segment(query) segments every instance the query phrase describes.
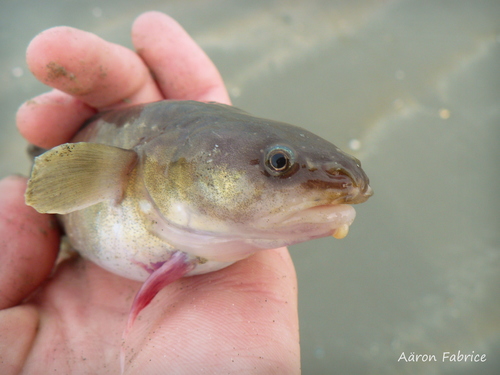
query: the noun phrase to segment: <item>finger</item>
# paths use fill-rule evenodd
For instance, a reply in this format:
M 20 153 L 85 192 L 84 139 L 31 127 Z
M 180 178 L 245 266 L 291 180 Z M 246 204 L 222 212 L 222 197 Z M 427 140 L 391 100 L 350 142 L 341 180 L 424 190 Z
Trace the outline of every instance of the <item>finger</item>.
M 217 101 L 223 103 L 230 104 L 230 100 L 221 77 L 216 67 L 203 51 L 177 22 L 165 14 L 158 12 L 147 12 L 138 17 L 132 26 L 132 39 L 137 52 L 151 69 L 164 96 L 169 99 L 187 99 L 203 101 Z
M 80 100 L 58 90 L 52 91 L 38 96 L 24 103 L 18 110 L 16 117 L 17 126 L 20 132 L 28 142 L 47 149 L 66 142 L 70 140 L 71 138 L 81 126 L 84 121 L 94 115 L 97 111 Z
M 27 50 L 27 61 L 30 69 L 40 81 L 75 97 L 95 108 L 105 108 L 113 106 L 160 100 L 162 97 L 147 68 L 137 54 L 122 46 L 108 42 L 91 33 L 69 27 L 54 27 L 39 34 L 32 40 Z
M 24 192 L 26 188 L 26 179 L 18 176 L 11 176 L 0 181 L 0 309 L 2 309 L 16 305 L 36 289 L 50 274 L 56 258 L 59 246 L 59 234 L 54 216 L 50 215 L 41 215 L 32 208 L 25 205 L 24 200 Z

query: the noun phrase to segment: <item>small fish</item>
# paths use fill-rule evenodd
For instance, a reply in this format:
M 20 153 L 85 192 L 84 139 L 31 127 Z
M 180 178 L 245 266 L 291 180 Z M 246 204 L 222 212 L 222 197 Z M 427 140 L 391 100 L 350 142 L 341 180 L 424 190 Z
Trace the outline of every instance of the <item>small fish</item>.
M 359 161 L 325 140 L 299 127 L 252 116 L 234 107 L 221 104 L 190 101 L 161 101 L 103 113 L 84 125 L 70 143 L 60 145 L 38 156 L 35 160 L 25 197 L 26 203 L 42 213 L 60 214 L 67 235 L 73 247 L 85 257 L 115 274 L 144 282 L 133 303 L 128 324 L 129 329 L 139 313 L 163 287 L 181 277 L 205 273 L 221 269 L 260 250 L 276 248 L 326 236 L 345 237 L 355 217 L 355 211 L 350 205 L 366 201 L 372 194 L 368 178 L 361 168 Z

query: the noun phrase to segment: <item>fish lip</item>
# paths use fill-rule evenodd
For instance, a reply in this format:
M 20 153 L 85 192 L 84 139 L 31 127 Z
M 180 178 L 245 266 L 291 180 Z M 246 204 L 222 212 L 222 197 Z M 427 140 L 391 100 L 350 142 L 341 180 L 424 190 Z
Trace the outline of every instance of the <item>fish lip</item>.
M 354 221 L 356 214 L 355 208 L 348 204 L 322 204 L 298 210 L 279 221 L 273 224 L 267 223 L 267 228 L 272 225 L 273 231 L 272 237 L 285 239 L 285 245 L 291 245 L 314 239 L 330 236 L 336 233 L 337 230 L 343 226 L 350 226 Z M 266 229 L 261 227 L 261 231 Z
M 349 204 L 322 204 L 296 211 L 283 220 L 281 220 L 279 224 L 275 226 L 276 230 L 290 231 L 300 233 L 307 230 L 312 238 L 317 238 L 327 236 L 343 225 L 351 225 L 355 219 L 356 213 L 354 208 Z
M 285 230 L 295 225 L 311 226 L 317 226 L 320 232 L 320 227 L 327 228 L 334 230 L 344 224 L 351 225 L 355 217 L 355 210 L 351 205 L 366 202 L 373 194 L 373 190 L 368 183 L 361 186 L 351 186 L 348 191 L 333 200 L 327 198 L 322 200 L 314 201 L 309 201 L 308 203 L 295 206 L 292 212 L 273 223 L 275 228 Z

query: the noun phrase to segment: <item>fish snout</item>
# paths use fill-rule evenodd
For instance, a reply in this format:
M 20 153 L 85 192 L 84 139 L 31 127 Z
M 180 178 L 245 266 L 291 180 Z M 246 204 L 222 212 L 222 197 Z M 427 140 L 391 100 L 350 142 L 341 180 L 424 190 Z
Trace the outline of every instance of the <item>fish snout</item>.
M 360 161 L 353 157 L 348 159 L 346 159 L 343 163 L 335 162 L 326 164 L 322 167 L 329 179 L 337 180 L 340 179 L 348 180 L 350 183 L 344 183 L 345 189 L 345 203 L 352 204 L 362 203 L 369 199 L 373 194 L 373 190 L 369 184 L 369 178 L 361 167 Z
M 362 188 L 364 189 L 359 189 L 358 194 L 354 195 L 353 198 L 350 202 L 350 203 L 355 204 L 362 203 L 368 200 L 373 194 L 373 190 L 369 184 L 368 183 Z

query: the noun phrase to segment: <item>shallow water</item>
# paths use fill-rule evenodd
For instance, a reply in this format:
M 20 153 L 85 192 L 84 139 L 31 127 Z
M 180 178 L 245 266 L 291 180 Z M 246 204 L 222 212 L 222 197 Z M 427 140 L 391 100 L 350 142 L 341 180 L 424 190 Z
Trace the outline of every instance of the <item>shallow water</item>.
M 376 195 L 357 209 L 358 216 L 346 240 L 322 239 L 291 248 L 299 279 L 299 308 L 301 323 L 302 367 L 304 374 L 495 374 L 500 365 L 500 200 L 497 196 L 500 129 L 500 4 L 497 0 L 479 1 L 270 1 L 146 1 L 144 6 L 132 1 L 77 1 L 21 0 L 2 2 L 0 16 L 0 106 L 3 116 L 0 125 L 0 178 L 11 173 L 28 173 L 29 163 L 24 151 L 25 144 L 15 130 L 15 111 L 23 101 L 46 90 L 28 72 L 23 53 L 32 36 L 48 27 L 64 24 L 92 31 L 111 41 L 130 46 L 129 31 L 132 20 L 142 11 L 153 9 L 165 11 L 182 23 L 215 61 L 225 79 L 235 105 L 257 115 L 290 122 L 307 128 L 361 158 Z M 443 352 L 486 353 L 485 363 L 441 362 Z M 401 353 L 435 354 L 437 362 L 398 363 Z

